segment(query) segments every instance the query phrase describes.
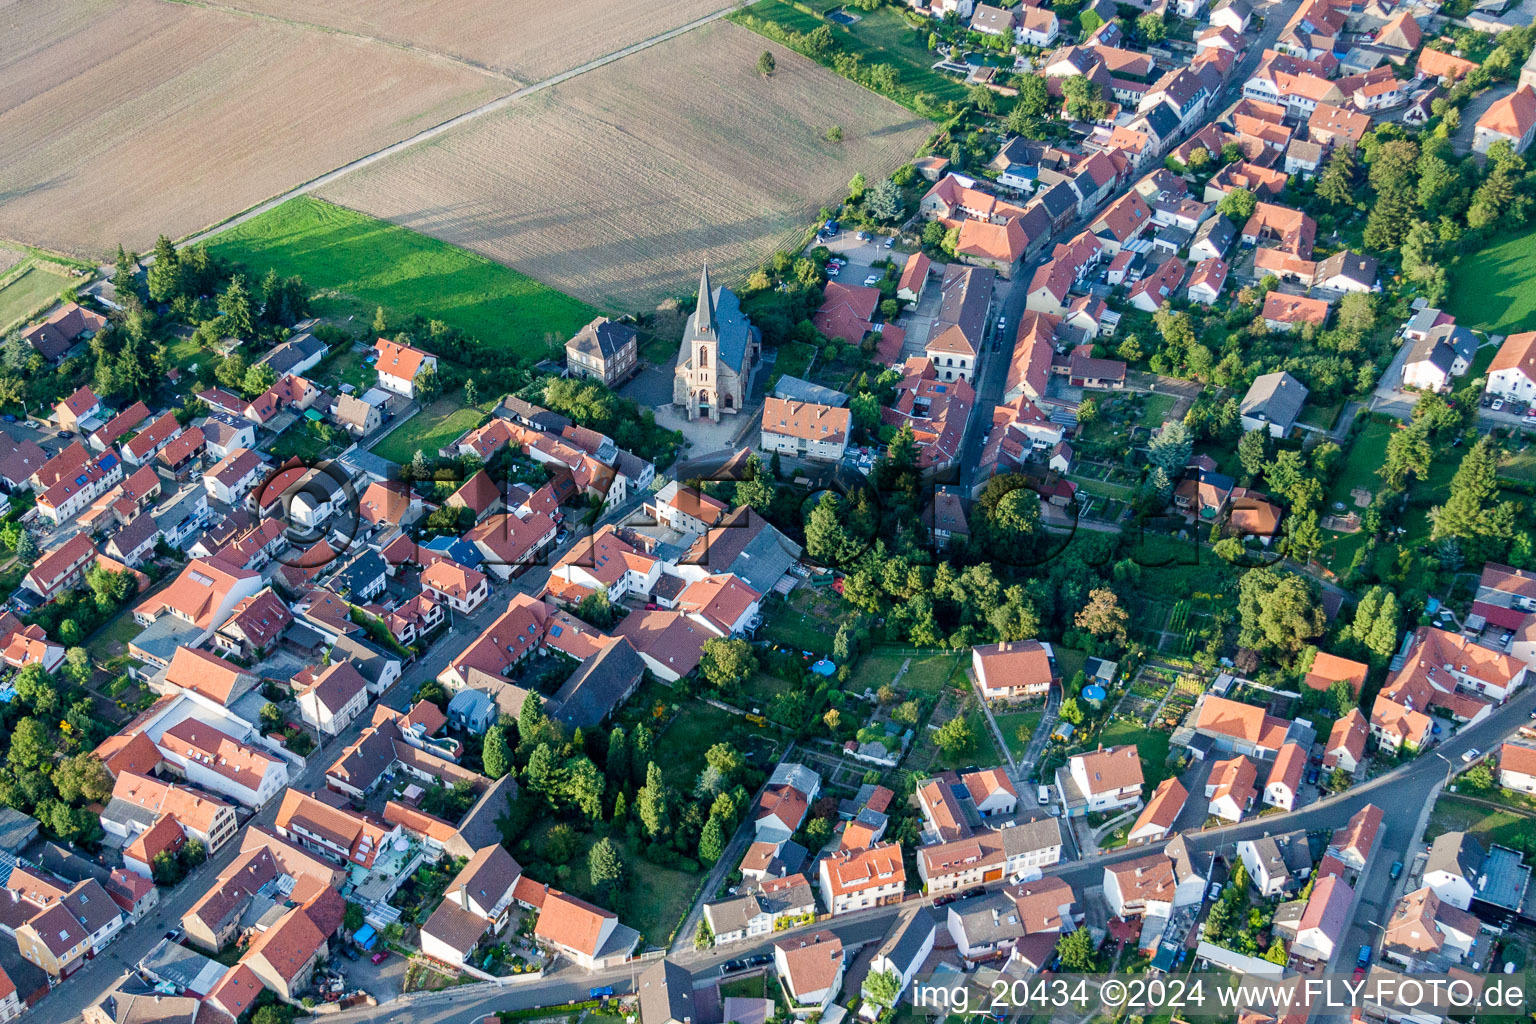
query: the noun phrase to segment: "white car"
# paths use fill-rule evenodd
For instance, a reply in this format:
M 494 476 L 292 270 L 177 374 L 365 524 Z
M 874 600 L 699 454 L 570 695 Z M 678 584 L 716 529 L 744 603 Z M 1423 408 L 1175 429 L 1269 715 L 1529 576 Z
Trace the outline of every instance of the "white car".
M 893 247 L 895 241 L 894 236 L 888 236 L 884 243 L 884 248 L 889 249 Z
M 881 277 L 877 274 L 871 274 L 866 277 L 864 284 L 866 286 L 876 286 Z
M 1505 403 L 1500 399 L 1496 399 L 1491 403 L 1490 408 L 1495 411 L 1501 410 Z
M 840 267 L 835 264 L 829 264 L 826 268 L 826 275 L 829 277 L 837 277 L 840 272 Z
M 1476 748 L 1472 748 L 1462 754 L 1461 758 L 1464 763 L 1470 763 L 1477 759 L 1480 755 L 1480 751 Z

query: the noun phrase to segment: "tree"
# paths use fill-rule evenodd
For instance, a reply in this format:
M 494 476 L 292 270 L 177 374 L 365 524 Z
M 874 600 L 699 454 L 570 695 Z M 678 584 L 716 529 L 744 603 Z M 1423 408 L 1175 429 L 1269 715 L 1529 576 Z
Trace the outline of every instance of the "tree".
M 417 400 L 423 404 L 428 404 L 438 395 L 440 387 L 438 372 L 433 366 L 426 366 L 419 371 L 414 383 L 414 390 Z
M 563 793 L 567 801 L 594 822 L 600 820 L 602 813 L 602 801 L 605 787 L 604 778 L 590 758 L 582 754 L 570 759 L 564 767 L 565 773 Z
M 236 274 L 231 278 L 218 299 L 218 308 L 224 316 L 223 329 L 227 336 L 243 339 L 250 339 L 255 333 L 254 313 L 250 293 L 243 275 Z
M 16 557 L 21 564 L 29 566 L 36 562 L 39 552 L 38 545 L 28 529 L 23 528 L 15 547 Z
M 764 50 L 758 58 L 756 66 L 758 73 L 765 78 L 770 77 L 774 72 L 776 68 L 776 61 L 774 56 L 770 51 Z
M 1062 702 L 1059 712 L 1060 719 L 1074 725 L 1081 725 L 1085 716 L 1076 697 L 1067 697 Z
M 627 738 L 623 726 L 615 726 L 610 734 L 606 753 L 605 768 L 608 778 L 616 785 L 622 785 L 630 776 L 630 767 Z
M 1353 146 L 1337 146 L 1333 151 L 1318 182 L 1317 194 L 1335 207 L 1351 205 L 1355 202 L 1355 163 Z
M 168 303 L 181 293 L 181 279 L 179 255 L 169 237 L 162 235 L 156 241 L 153 252 L 153 260 L 147 274 L 148 291 L 151 300 L 157 303 Z
M 716 768 L 727 781 L 743 768 L 745 761 L 742 755 L 730 743 L 721 741 L 714 744 L 706 751 L 706 766 Z
M 1430 423 L 1428 417 L 1415 420 L 1402 429 L 1393 431 L 1388 440 L 1383 463 L 1378 472 L 1390 489 L 1397 491 L 1403 490 L 1410 476 L 1422 479 L 1427 476 L 1433 456 L 1433 449 L 1429 440 Z
M 506 738 L 505 729 L 499 722 L 490 726 L 485 733 L 482 751 L 482 764 L 485 774 L 492 779 L 503 778 L 512 768 L 512 754 Z
M 1430 509 L 1431 540 L 1456 539 L 1472 549 L 1480 549 L 1493 542 L 1508 542 L 1517 530 L 1517 507 L 1512 503 L 1499 500 L 1497 469 L 1502 453 L 1496 440 L 1490 435 L 1484 435 L 1468 450 L 1451 482 L 1449 495 L 1445 504 Z
M 473 406 L 477 404 L 477 388 L 473 379 L 466 379 L 464 384 L 465 400 L 466 406 Z
M 881 972 L 871 972 L 865 976 L 862 988 L 862 995 L 869 1001 L 886 1008 L 894 1007 L 901 991 L 902 983 L 900 975 L 894 969 Z
M 1148 445 L 1148 458 L 1151 463 L 1163 469 L 1170 479 L 1176 478 L 1183 472 L 1192 451 L 1193 438 L 1182 420 L 1171 420 L 1163 424 L 1157 435 Z
M 1244 188 L 1233 188 L 1218 202 L 1218 211 L 1224 215 L 1240 229 L 1252 216 L 1256 208 L 1257 200 L 1254 193 Z
M 52 774 L 52 780 L 60 798 L 70 804 L 104 802 L 110 799 L 114 786 L 114 780 L 104 764 L 93 752 L 84 751 L 62 761 Z
M 1048 115 L 1052 108 L 1053 102 L 1045 79 L 1039 75 L 1027 74 L 1018 77 L 1016 81 L 1019 93 L 1015 103 L 1014 112 L 1020 113 L 1032 122 Z M 1010 114 L 1009 129 L 1015 131 L 1013 119 Z
M 560 823 L 551 828 L 546 834 L 541 845 L 540 852 L 545 859 L 556 865 L 566 864 L 580 852 L 581 841 L 574 828 L 568 824 Z
M 64 653 L 64 673 L 78 686 L 84 686 L 91 679 L 91 654 L 83 647 L 72 647 Z
M 259 714 L 260 725 L 264 736 L 280 731 L 283 726 L 283 716 L 278 704 L 268 701 L 261 708 Z
M 903 205 L 900 189 L 888 178 L 883 178 L 875 183 L 864 196 L 864 207 L 871 217 L 883 222 L 891 222 L 896 220 L 902 215 Z
M 13 684 L 17 697 L 37 715 L 48 717 L 55 713 L 59 704 L 59 697 L 54 677 L 39 662 L 32 662 L 22 667 L 13 680 Z
M 991 517 L 992 524 L 1000 530 L 1016 538 L 1033 532 L 1038 522 L 1040 514 L 1040 501 L 1037 493 L 1025 487 L 1019 487 L 1006 494 L 996 505 Z
M 935 735 L 935 741 L 947 757 L 952 759 L 966 753 L 973 748 L 975 738 L 964 715 L 957 715 L 938 729 Z
M 249 366 L 241 383 L 241 390 L 246 397 L 255 397 L 264 393 L 276 383 L 276 373 L 270 364 L 258 363 Z
M 1063 971 L 1071 973 L 1095 973 L 1098 967 L 1098 955 L 1088 928 L 1080 928 L 1066 934 L 1057 942 L 1057 954 L 1060 959 Z
M 1148 12 L 1139 16 L 1136 20 L 1137 33 L 1149 43 L 1158 43 L 1166 37 L 1167 29 L 1162 15 L 1155 12 Z
M 704 642 L 700 666 L 705 678 L 716 688 L 728 688 L 744 682 L 757 670 L 757 658 L 751 646 L 744 638 L 725 639 L 716 637 Z
M 385 311 L 382 306 L 377 306 L 376 310 L 372 323 L 372 331 L 374 335 L 383 337 L 387 333 L 388 323 Z
M 1121 645 L 1125 644 L 1128 638 L 1127 624 L 1129 620 L 1128 612 L 1122 607 L 1114 591 L 1104 586 L 1090 591 L 1088 603 L 1078 611 L 1073 624 L 1100 639 L 1108 638 Z
M 542 701 L 538 693 L 531 690 L 526 696 L 519 710 L 518 724 L 520 740 L 529 741 L 543 729 L 547 721 L 542 709 Z
M 891 714 L 894 721 L 911 726 L 915 726 L 919 718 L 921 708 L 919 702 L 915 700 L 909 700 L 897 706 Z
M 1271 942 L 1262 955 L 1262 959 L 1281 966 L 1288 965 L 1288 954 L 1283 940 L 1276 938 L 1272 938 Z
M 826 140 L 833 143 L 839 143 L 843 141 L 844 135 L 843 128 L 839 125 L 835 125 L 828 128 L 824 134 Z
M 829 490 L 824 492 L 808 518 L 805 530 L 806 542 L 806 552 L 814 559 L 824 564 L 835 565 L 840 562 L 849 544 L 839 517 L 841 503 L 836 494 Z
M 47 729 L 38 719 L 31 717 L 24 717 L 17 722 L 12 732 L 8 759 L 11 764 L 24 769 L 34 769 L 52 757 L 54 746 Z
M 1488 761 L 1484 760 L 1477 763 L 1463 774 L 1461 778 L 1464 783 L 1476 790 L 1492 790 L 1495 785 L 1495 778 L 1493 770 Z
M 1313 638 L 1321 634 L 1326 624 L 1325 616 L 1305 577 L 1268 567 L 1249 569 L 1239 581 L 1240 644 L 1260 651 L 1294 655 Z
M 726 838 L 720 818 L 712 815 L 706 822 L 700 834 L 698 852 L 700 861 L 706 865 L 713 866 L 725 852 Z
M 641 822 L 648 837 L 653 839 L 664 833 L 668 825 L 668 811 L 665 784 L 659 766 L 653 761 L 648 764 L 646 771 L 646 784 L 637 792 L 636 803 Z

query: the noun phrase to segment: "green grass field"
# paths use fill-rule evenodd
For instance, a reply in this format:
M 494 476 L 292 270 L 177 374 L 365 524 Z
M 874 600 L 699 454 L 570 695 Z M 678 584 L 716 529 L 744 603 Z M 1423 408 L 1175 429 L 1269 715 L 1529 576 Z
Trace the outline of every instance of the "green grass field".
M 895 71 L 896 91 L 888 97 L 910 107 L 912 97 L 923 93 L 939 104 L 952 100 L 964 101 L 966 88 L 960 79 L 932 70 L 932 64 L 941 57 L 927 49 L 926 38 L 910 27 L 896 7 L 885 6 L 873 11 L 855 11 L 861 20 L 851 26 L 821 19 L 782 0 L 760 0 L 744 10 L 731 15 L 731 19 L 757 31 L 754 20 L 770 23 L 788 32 L 807 34 L 824 25 L 829 26 L 840 51 L 857 55 L 865 67 L 887 64 Z
M 1027 751 L 1029 742 L 1033 734 L 1038 728 L 1043 716 L 1041 711 L 997 713 L 994 717 L 1006 743 L 1015 758 L 1022 758 Z M 1021 725 L 1027 732 L 1022 738 L 1019 734 Z
M 1462 259 L 1455 271 L 1453 286 L 1446 310 L 1457 318 L 1459 325 L 1501 334 L 1536 329 L 1536 229 L 1504 237 L 1494 244 Z
M 1432 840 L 1447 831 L 1465 831 L 1474 834 L 1485 846 L 1495 842 L 1522 851 L 1529 837 L 1536 828 L 1536 819 L 1511 810 L 1499 810 L 1446 794 L 1437 799 L 1425 832 L 1425 840 Z
M 1351 489 L 1362 488 L 1373 493 L 1381 487 L 1381 480 L 1377 473 L 1384 460 L 1387 443 L 1394 428 L 1389 424 L 1372 420 L 1362 429 L 1348 451 L 1345 462 L 1333 483 L 1325 500 L 1327 509 L 1331 511 L 1335 502 L 1344 502 L 1347 511 L 1355 508 L 1350 496 Z
M 400 464 L 410 462 L 417 450 L 422 450 L 429 458 L 464 432 L 477 426 L 495 404 L 495 400 L 482 403 L 475 407 L 463 406 L 462 396 L 440 397 L 389 434 L 372 449 L 374 454 Z
M 313 198 L 299 197 L 216 236 L 209 248 L 215 255 L 245 265 L 255 278 L 274 267 L 280 275 L 300 275 L 313 290 L 331 290 L 362 304 L 361 310 L 382 306 L 402 319 L 417 314 L 459 328 L 485 344 L 531 360 L 544 356 L 597 314 L 593 308 L 493 261 L 418 233 Z
M 8 330 L 52 304 L 70 284 L 70 278 L 52 269 L 51 265 L 33 260 L 18 268 L 11 268 L 14 275 L 0 289 L 0 330 Z

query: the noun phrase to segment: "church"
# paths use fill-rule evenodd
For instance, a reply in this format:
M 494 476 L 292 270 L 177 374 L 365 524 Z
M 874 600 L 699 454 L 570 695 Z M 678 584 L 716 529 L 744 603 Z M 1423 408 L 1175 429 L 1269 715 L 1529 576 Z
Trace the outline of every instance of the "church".
M 700 276 L 697 308 L 687 321 L 674 378 L 674 404 L 686 408 L 689 421 L 706 417 L 718 423 L 722 415 L 739 413 L 746 403 L 752 368 L 760 356 L 761 332 L 745 317 L 736 294 L 724 287 L 712 288 L 706 265 Z

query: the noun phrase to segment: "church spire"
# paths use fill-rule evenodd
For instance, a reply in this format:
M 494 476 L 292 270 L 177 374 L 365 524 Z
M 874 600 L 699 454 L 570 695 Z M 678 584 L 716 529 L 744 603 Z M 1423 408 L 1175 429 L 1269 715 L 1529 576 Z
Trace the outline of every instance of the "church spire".
M 706 263 L 701 272 L 696 317 L 696 327 L 699 334 L 714 334 L 714 307 L 707 265 Z

